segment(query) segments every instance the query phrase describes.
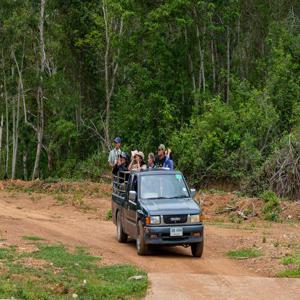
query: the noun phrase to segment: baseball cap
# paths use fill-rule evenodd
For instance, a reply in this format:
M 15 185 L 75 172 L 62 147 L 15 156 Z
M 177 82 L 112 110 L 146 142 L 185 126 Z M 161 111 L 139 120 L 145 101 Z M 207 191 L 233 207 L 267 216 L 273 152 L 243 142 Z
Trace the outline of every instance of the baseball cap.
M 123 152 L 121 152 L 120 157 L 125 158 L 126 160 L 127 156 L 127 153 Z
M 114 140 L 115 143 L 121 143 L 121 138 L 120 137 L 116 137 Z

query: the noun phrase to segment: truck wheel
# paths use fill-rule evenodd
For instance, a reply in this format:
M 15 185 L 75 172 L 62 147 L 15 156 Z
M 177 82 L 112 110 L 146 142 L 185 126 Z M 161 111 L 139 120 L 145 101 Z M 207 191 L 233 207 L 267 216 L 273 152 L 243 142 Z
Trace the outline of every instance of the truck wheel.
M 144 233 L 143 226 L 141 221 L 139 221 L 138 224 L 138 233 L 136 241 L 136 246 L 138 255 L 143 255 L 147 254 L 148 250 L 148 246 L 146 245 L 144 237 Z
M 124 232 L 122 226 L 120 214 L 118 211 L 117 216 L 117 238 L 118 242 L 122 243 L 126 243 L 128 238 L 128 235 L 125 233 Z
M 191 248 L 192 254 L 194 257 L 201 257 L 203 253 L 203 249 L 204 243 L 202 240 L 202 242 L 196 243 L 191 244 Z

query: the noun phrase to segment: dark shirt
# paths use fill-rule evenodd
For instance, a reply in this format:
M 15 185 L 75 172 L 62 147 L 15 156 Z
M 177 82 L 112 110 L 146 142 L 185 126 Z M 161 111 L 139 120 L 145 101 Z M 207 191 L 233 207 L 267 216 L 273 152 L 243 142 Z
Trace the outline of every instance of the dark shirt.
M 128 171 L 128 168 L 127 168 L 125 163 L 120 165 L 115 165 L 113 168 L 112 172 L 114 175 L 118 175 L 119 171 L 120 172 Z
M 166 158 L 166 156 L 164 156 L 161 160 L 157 155 L 155 158 L 155 167 L 160 168 L 162 168 L 164 165 Z

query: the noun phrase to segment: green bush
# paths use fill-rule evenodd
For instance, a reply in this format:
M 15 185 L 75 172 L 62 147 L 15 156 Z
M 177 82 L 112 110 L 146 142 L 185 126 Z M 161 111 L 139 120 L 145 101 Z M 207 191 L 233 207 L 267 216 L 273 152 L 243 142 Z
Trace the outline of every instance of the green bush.
M 108 171 L 108 164 L 107 160 L 108 154 L 104 152 L 97 152 L 91 156 L 86 160 L 82 162 L 78 163 L 74 171 L 74 177 L 80 179 L 88 179 L 94 181 L 98 181 L 102 177 L 104 173 Z
M 281 210 L 280 205 L 280 201 L 276 194 L 272 191 L 268 191 L 270 190 L 266 191 L 261 195 L 261 197 L 264 201 L 264 205 L 262 209 L 263 215 L 264 215 L 264 219 L 270 221 L 278 221 L 279 219 L 279 214 Z
M 274 133 L 270 132 L 270 127 L 274 128 L 278 119 L 277 115 L 273 107 L 268 98 L 264 94 L 255 90 L 250 93 L 249 99 L 238 105 L 231 106 L 222 102 L 218 98 L 207 100 L 204 106 L 205 111 L 201 117 L 195 115 L 191 120 L 190 124 L 184 126 L 173 134 L 171 141 L 172 147 L 176 155 L 178 168 L 187 174 L 194 183 L 201 183 L 202 181 L 221 180 L 227 179 L 232 180 L 239 181 L 255 171 L 262 163 L 265 158 L 267 150 L 264 146 L 265 139 L 272 137 Z

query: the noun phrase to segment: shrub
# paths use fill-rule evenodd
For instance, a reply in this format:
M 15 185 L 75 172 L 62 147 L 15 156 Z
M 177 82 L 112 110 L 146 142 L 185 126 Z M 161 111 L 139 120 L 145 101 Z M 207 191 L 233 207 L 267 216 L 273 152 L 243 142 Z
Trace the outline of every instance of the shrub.
M 265 220 L 274 221 L 278 221 L 279 217 L 279 214 L 281 210 L 280 206 L 280 202 L 276 194 L 272 191 L 268 191 L 265 191 L 261 196 L 265 203 L 262 209 L 262 210 L 264 217 Z
M 107 157 L 107 153 L 103 152 L 97 152 L 91 156 L 86 160 L 77 164 L 77 165 L 74 171 L 74 177 L 80 179 L 88 179 L 94 181 L 98 181 L 108 169 Z
M 287 135 L 289 136 L 284 137 L 278 150 L 276 150 L 265 165 L 265 169 L 269 183 L 271 189 L 275 191 L 278 196 L 283 197 L 287 197 L 291 199 L 300 199 L 300 132 L 296 133 Z
M 274 130 L 278 117 L 273 107 L 268 98 L 264 94 L 254 90 L 248 100 L 236 107 L 231 106 L 220 101 L 218 98 L 207 101 L 204 106 L 204 114 L 200 117 L 196 115 L 191 119 L 190 124 L 184 126 L 178 131 L 174 133 L 171 139 L 172 148 L 178 159 L 177 164 L 178 168 L 187 174 L 194 183 L 201 183 L 204 181 L 226 179 L 238 181 L 252 173 L 261 165 L 265 158 L 267 151 L 265 145 L 274 134 Z

